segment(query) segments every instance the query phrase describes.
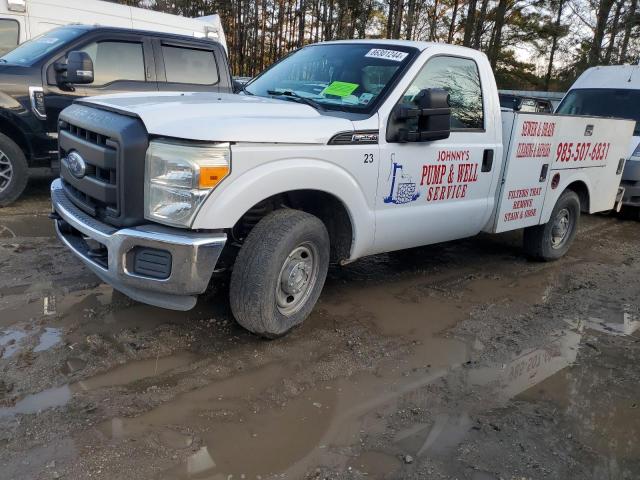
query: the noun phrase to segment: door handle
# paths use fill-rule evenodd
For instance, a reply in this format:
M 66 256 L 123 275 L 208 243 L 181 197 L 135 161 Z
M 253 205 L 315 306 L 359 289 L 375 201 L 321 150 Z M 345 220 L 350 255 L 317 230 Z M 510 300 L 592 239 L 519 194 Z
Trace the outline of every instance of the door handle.
M 546 179 L 548 174 L 548 170 L 549 164 L 543 164 L 541 170 L 539 181 L 543 183 Z
M 485 150 L 484 150 L 482 163 L 481 172 L 490 172 L 492 169 L 493 160 L 494 152 L 492 149 L 487 149 Z

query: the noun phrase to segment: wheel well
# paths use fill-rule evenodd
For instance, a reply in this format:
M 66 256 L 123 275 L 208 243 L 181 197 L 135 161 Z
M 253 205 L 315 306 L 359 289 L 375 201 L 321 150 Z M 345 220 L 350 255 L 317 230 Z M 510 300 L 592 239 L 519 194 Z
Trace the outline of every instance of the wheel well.
M 275 195 L 260 202 L 247 211 L 238 221 L 231 231 L 232 240 L 237 244 L 242 243 L 253 227 L 257 224 L 260 219 L 276 209 L 285 208 L 292 208 L 304 211 L 318 217 L 324 224 L 329 234 L 331 244 L 330 259 L 331 263 L 337 263 L 344 259 L 349 258 L 353 239 L 353 229 L 350 217 L 344 204 L 336 197 L 326 192 L 314 190 L 296 190 Z
M 575 192 L 578 196 L 580 201 L 581 211 L 585 213 L 589 213 L 589 191 L 585 183 L 581 181 L 575 181 L 566 187 L 567 190 L 571 190 Z
M 9 120 L 0 116 L 0 133 L 4 134 L 15 142 L 20 148 L 23 152 L 26 158 L 30 160 L 31 152 L 26 137 L 22 131 L 17 127 Z

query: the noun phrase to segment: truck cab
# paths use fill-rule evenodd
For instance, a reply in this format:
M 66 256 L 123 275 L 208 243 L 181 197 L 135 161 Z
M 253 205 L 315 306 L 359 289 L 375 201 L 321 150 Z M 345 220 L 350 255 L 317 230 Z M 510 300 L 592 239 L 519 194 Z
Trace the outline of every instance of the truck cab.
M 60 114 L 59 133 L 61 176 L 51 186 L 53 217 L 60 240 L 99 277 L 133 299 L 170 309 L 189 310 L 212 281 L 230 270 L 230 306 L 237 321 L 251 332 L 273 338 L 284 334 L 307 318 L 319 297 L 330 263 L 343 264 L 370 255 L 473 236 L 479 233 L 524 229 L 524 249 L 531 257 L 548 261 L 563 257 L 575 236 L 581 211 L 591 213 L 614 208 L 624 161 L 620 144 L 628 142 L 633 128 L 632 121 L 501 111 L 495 80 L 487 56 L 473 49 L 443 44 L 392 40 L 353 40 L 314 44 L 298 50 L 253 79 L 240 94 L 162 92 L 104 96 L 78 100 Z
M 219 43 L 177 35 L 108 27 L 74 25 L 54 29 L 22 44 L 0 58 L 0 206 L 9 204 L 19 196 L 26 185 L 29 169 L 38 167 L 57 168 L 58 114 L 78 98 L 110 93 L 178 90 L 224 92 L 232 91 L 232 82 L 224 48 Z M 85 58 L 84 75 L 91 75 L 90 81 L 70 77 L 68 67 L 71 56 Z

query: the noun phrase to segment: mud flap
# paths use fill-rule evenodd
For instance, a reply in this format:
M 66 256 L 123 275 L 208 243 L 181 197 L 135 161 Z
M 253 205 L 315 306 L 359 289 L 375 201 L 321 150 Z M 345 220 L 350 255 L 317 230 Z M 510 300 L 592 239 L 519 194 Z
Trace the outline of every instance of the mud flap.
M 620 186 L 617 193 L 614 206 L 614 210 L 618 213 L 621 212 L 623 196 L 624 198 L 625 188 L 621 186 Z

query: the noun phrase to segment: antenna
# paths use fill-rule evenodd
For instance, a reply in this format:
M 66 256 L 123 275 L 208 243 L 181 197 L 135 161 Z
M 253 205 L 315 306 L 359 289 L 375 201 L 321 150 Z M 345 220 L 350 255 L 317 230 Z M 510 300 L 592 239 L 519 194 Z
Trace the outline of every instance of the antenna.
M 634 74 L 638 69 L 640 66 L 640 58 L 639 60 L 633 67 L 630 74 L 629 78 L 628 78 L 627 82 L 630 83 Z

